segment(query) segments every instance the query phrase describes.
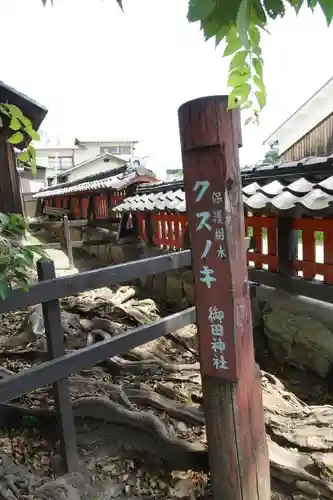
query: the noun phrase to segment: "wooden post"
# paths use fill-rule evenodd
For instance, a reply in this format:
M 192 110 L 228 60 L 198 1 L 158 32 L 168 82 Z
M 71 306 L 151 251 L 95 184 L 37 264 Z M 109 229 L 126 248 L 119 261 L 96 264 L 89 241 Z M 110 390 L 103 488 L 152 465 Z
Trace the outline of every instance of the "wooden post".
M 12 213 L 23 214 L 23 204 L 22 200 L 19 175 L 16 166 L 15 156 L 13 146 L 7 142 L 8 135 L 12 135 L 5 126 L 0 129 L 0 212 L 7 213 Z
M 108 218 L 111 219 L 114 217 L 113 207 L 114 207 L 112 200 L 113 196 L 113 191 L 110 190 L 106 192 L 107 194 L 108 212 Z
M 213 496 L 214 500 L 270 500 L 270 477 L 261 390 L 256 374 L 247 269 L 241 180 L 239 166 L 238 149 L 241 144 L 239 110 L 227 111 L 227 95 L 199 99 L 186 103 L 178 109 L 184 174 L 184 180 L 192 253 L 193 270 L 197 303 L 197 323 L 199 334 L 200 356 Z
M 60 433 L 60 451 L 66 471 L 67 472 L 78 472 L 79 464 L 76 445 L 76 432 L 68 379 L 67 378 L 59 381 L 53 384 L 53 389 L 55 402 L 55 406 Z M 65 355 L 63 328 L 61 322 L 61 315 L 59 301 L 56 299 L 42 304 L 46 337 L 47 341 L 48 355 L 49 359 L 60 357 Z M 47 280 L 56 278 L 53 260 L 42 260 L 37 261 L 37 269 L 39 281 Z
M 68 216 L 65 215 L 63 219 L 64 227 L 64 233 L 66 245 L 66 251 L 68 256 L 69 262 L 69 268 L 73 270 L 74 265 L 73 252 L 71 237 L 70 229 L 69 225 Z
M 293 218 L 291 217 L 286 217 L 278 216 L 277 221 L 278 254 L 278 272 L 282 275 L 288 277 L 294 276 L 296 274 L 295 263 L 298 252 L 298 243 L 297 232 L 292 228 Z
M 148 245 L 153 245 L 154 230 L 152 218 L 152 214 L 149 212 L 148 211 L 145 215 L 145 221 L 146 229 L 147 241 Z

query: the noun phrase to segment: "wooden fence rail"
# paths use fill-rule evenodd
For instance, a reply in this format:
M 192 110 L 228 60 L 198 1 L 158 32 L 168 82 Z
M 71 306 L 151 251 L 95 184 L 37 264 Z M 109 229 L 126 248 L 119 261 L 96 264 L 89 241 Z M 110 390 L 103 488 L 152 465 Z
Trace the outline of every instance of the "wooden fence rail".
M 66 355 L 63 340 L 63 333 L 59 303 L 58 299 L 88 290 L 121 283 L 157 272 L 161 272 L 186 266 L 190 261 L 189 251 L 157 257 L 82 273 L 74 276 L 56 278 L 53 261 L 43 259 L 38 262 L 38 271 L 39 283 L 35 284 L 26 292 L 20 289 L 14 291 L 6 300 L 0 301 L 0 309 L 2 313 L 41 303 L 43 307 L 44 322 L 47 341 L 49 361 L 12 376 L 0 380 L 0 404 L 34 390 L 52 383 L 60 435 L 61 453 L 65 468 L 69 471 L 75 471 L 78 467 L 74 419 L 69 389 L 68 377 L 72 374 L 93 366 L 109 358 L 126 353 L 133 348 L 172 332 L 189 324 L 195 322 L 195 308 L 193 307 L 146 326 L 141 327 L 108 340 L 97 343 Z

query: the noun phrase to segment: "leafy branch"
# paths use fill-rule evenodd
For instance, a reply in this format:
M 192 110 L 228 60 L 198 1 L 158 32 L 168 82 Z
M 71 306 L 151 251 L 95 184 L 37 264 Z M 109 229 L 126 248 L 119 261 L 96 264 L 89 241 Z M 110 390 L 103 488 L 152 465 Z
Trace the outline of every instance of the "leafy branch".
M 33 266 L 35 255 L 41 256 L 45 256 L 43 251 L 38 247 L 32 246 L 26 247 L 21 243 L 24 237 L 27 229 L 27 223 L 22 215 L 18 214 L 6 214 L 0 213 L 0 298 L 5 299 L 14 287 L 22 287 L 26 289 L 30 283 L 29 272 Z
M 36 151 L 34 147 L 31 143 L 32 140 L 40 140 L 40 136 L 34 129 L 30 120 L 24 116 L 21 110 L 16 105 L 5 103 L 0 103 L 0 116 L 4 117 L 8 122 L 9 127 L 13 133 L 7 140 L 8 143 L 18 146 L 28 139 L 30 143 L 18 156 L 18 160 L 31 167 L 34 176 L 36 173 Z
M 325 16 L 328 27 L 333 19 L 333 0 L 189 0 L 188 18 L 189 22 L 199 22 L 206 40 L 214 38 L 217 46 L 223 41 L 226 45 L 223 57 L 231 57 L 228 74 L 227 84 L 230 89 L 229 100 L 229 108 L 240 107 L 244 109 L 251 109 L 256 117 L 266 104 L 266 92 L 263 69 L 264 63 L 262 55 L 261 40 L 262 32 L 267 31 L 268 21 L 284 17 L 286 12 L 286 6 L 291 6 L 298 15 L 302 6 L 306 6 L 313 11 L 316 6 L 320 6 Z

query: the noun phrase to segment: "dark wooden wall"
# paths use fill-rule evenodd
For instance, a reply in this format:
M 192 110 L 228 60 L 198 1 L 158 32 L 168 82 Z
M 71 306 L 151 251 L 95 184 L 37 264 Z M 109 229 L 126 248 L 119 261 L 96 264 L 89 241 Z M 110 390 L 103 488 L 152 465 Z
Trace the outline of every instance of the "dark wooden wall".
M 23 207 L 20 189 L 20 181 L 17 169 L 16 168 L 16 163 L 13 148 L 7 141 L 7 137 L 8 135 L 5 128 L 0 129 L 0 212 L 7 213 L 23 213 Z
M 311 156 L 325 156 L 333 153 L 333 112 L 300 139 L 300 140 L 293 145 L 286 151 L 282 155 L 282 159 L 286 161 L 295 160 L 299 160 Z

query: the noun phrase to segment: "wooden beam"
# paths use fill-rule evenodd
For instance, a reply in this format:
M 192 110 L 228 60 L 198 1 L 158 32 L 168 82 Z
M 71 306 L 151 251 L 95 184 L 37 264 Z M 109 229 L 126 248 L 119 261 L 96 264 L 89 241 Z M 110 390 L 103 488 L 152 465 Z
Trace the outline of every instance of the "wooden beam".
M 82 292 L 107 286 L 117 285 L 156 273 L 161 273 L 186 267 L 190 264 L 191 258 L 189 251 L 180 251 L 147 259 L 143 259 L 122 264 L 108 266 L 101 269 L 92 270 L 69 276 L 63 276 L 53 280 L 32 285 L 28 291 L 21 289 L 13 290 L 7 299 L 0 300 L 0 313 L 21 309 L 56 298 L 68 297 Z
M 16 161 L 13 146 L 7 142 L 8 135 L 12 134 L 5 125 L 4 127 L 0 129 L 0 212 L 7 213 L 12 213 L 23 214 L 23 204 L 20 186 L 20 178 L 16 166 Z
M 32 229 L 51 228 L 49 229 L 55 228 L 59 228 L 63 226 L 63 222 L 62 220 L 60 221 L 34 221 L 29 223 L 29 227 Z M 81 220 L 69 220 L 68 222 L 70 227 L 83 227 L 88 226 L 88 219 L 83 219 Z
M 185 189 L 197 310 L 197 323 L 199 336 L 200 358 L 213 500 L 270 500 L 270 473 L 260 384 L 256 383 L 250 297 L 247 271 L 241 179 L 239 165 L 238 148 L 241 143 L 239 110 L 228 111 L 228 96 L 216 96 L 190 101 L 179 108 L 179 118 Z
M 66 251 L 69 261 L 69 268 L 72 269 L 74 268 L 73 247 L 71 239 L 71 235 L 70 230 L 68 218 L 67 216 L 64 216 L 64 233 L 66 245 Z
M 297 259 L 298 245 L 297 232 L 293 228 L 293 217 L 285 217 L 279 216 L 277 219 L 277 231 L 278 253 L 278 270 L 281 275 L 291 277 L 296 274 L 295 266 L 295 262 Z
M 77 472 L 79 469 L 79 463 L 76 445 L 76 431 L 68 378 L 61 378 L 53 383 L 53 390 L 58 424 L 60 432 L 60 453 L 67 473 L 68 472 Z M 45 330 L 47 343 L 48 356 L 50 360 L 65 356 L 64 336 L 64 332 L 61 321 L 60 305 L 58 300 L 51 300 L 42 304 Z M 51 279 L 55 279 L 55 270 L 53 261 L 49 260 L 39 260 L 37 264 L 38 277 L 40 281 Z

